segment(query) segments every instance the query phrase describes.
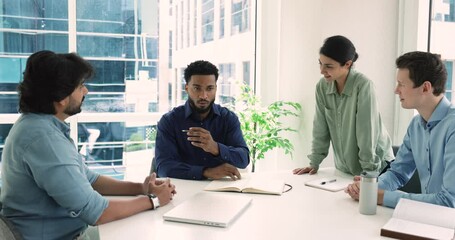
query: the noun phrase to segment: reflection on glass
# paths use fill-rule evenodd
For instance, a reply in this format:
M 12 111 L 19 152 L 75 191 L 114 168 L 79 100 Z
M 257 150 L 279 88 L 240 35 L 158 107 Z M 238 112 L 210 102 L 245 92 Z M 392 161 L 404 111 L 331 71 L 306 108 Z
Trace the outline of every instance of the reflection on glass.
M 221 105 L 222 104 L 226 104 L 233 103 L 234 100 L 232 90 L 233 85 L 234 87 L 235 71 L 235 64 L 233 63 L 230 63 L 226 64 L 220 64 L 219 67 L 218 91 Z
M 68 31 L 68 1 L 42 0 L 36 0 L 32 1 L 28 0 L 4 0 L 0 2 L 2 10 L 0 15 L 2 19 L 2 28 L 34 30 L 43 30 Z
M 159 111 L 158 96 L 158 57 L 159 49 L 158 26 L 158 0 L 77 0 L 77 45 L 78 53 L 89 59 L 95 70 L 95 77 L 86 84 L 89 91 L 84 109 L 87 112 L 141 112 Z M 170 45 L 162 45 L 166 47 Z
M 13 93 L 7 94 L 0 94 L 0 103 L 1 101 L 0 108 L 0 113 L 18 113 L 18 94 L 14 92 Z M 10 84 L 16 86 L 18 85 L 16 84 Z M 0 84 L 1 85 L 9 85 L 7 84 Z
M 0 54 L 30 55 L 36 51 L 45 50 L 49 50 L 57 52 L 68 52 L 68 35 L 66 34 L 49 33 L 29 32 L 21 32 L 20 30 L 12 32 L 0 32 L 1 36 L 3 39 L 3 44 L 0 44 Z
M 1 155 L 2 154 L 6 138 L 9 132 L 12 127 L 13 124 L 0 124 L 0 157 Z
M 127 112 L 127 109 L 124 94 L 94 93 L 90 93 L 85 96 L 84 102 L 82 106 L 83 112 L 88 113 L 116 113 L 114 112 L 120 113 Z
M 145 36 L 141 37 L 117 36 L 94 36 L 78 35 L 77 45 L 79 54 L 88 57 L 106 57 L 125 58 L 134 59 L 138 58 L 149 59 L 157 59 L 158 55 L 158 38 Z
M 27 57 L 34 52 L 45 49 L 60 52 L 74 51 L 91 62 L 95 69 L 95 77 L 87 82 L 88 93 L 82 106 L 83 111 L 71 125 L 78 121 L 79 139 L 74 139 L 80 149 L 87 144 L 85 151 L 89 151 L 89 157 L 107 160 L 108 162 L 97 167 L 115 167 L 116 171 L 125 165 L 126 155 L 133 159 L 152 159 L 153 153 L 147 141 L 139 142 L 133 139 L 150 139 L 143 134 L 157 122 L 148 122 L 142 126 L 136 126 L 126 121 L 131 117 L 141 118 L 140 114 L 155 112 L 163 113 L 185 102 L 187 97 L 184 87 L 183 71 L 190 62 L 197 60 L 208 60 L 221 68 L 217 103 L 229 103 L 237 91 L 233 83 L 243 80 L 255 84 L 251 70 L 254 66 L 254 36 L 250 22 L 255 18 L 251 5 L 256 1 L 244 0 L 220 1 L 218 6 L 214 0 L 193 0 L 171 1 L 145 0 L 76 0 L 76 9 L 68 9 L 68 0 L 0 0 L 0 67 L 0 113 L 17 113 L 18 105 L 17 85 L 21 79 Z M 115 123 L 103 122 L 95 123 L 85 122 L 84 116 L 108 113 L 115 116 Z M 116 124 L 122 140 L 110 140 L 100 144 L 107 129 L 111 128 Z M 68 13 L 73 11 L 77 13 L 75 19 L 68 19 Z M 141 155 L 136 158 L 132 155 L 142 151 L 148 151 L 146 156 Z M 159 32 L 166 35 L 159 38 Z M 67 26 L 76 26 L 70 30 Z M 92 145 L 88 145 L 90 136 Z
M 224 32 L 225 16 L 225 11 L 224 0 L 220 0 L 220 7 L 219 12 L 220 10 L 220 22 L 219 26 L 220 28 L 219 33 L 219 37 L 222 38 L 224 37 Z
M 94 123 L 78 123 L 78 150 L 83 155 L 87 165 L 98 172 L 109 175 L 122 179 L 125 169 L 126 161 L 139 161 L 142 159 L 148 159 L 153 157 L 154 146 L 156 135 L 156 126 L 148 125 L 137 126 L 137 124 L 128 124 L 128 122 L 98 122 Z
M 202 43 L 205 43 L 213 40 L 214 39 L 213 35 L 214 21 L 214 1 L 212 0 L 203 0 L 202 5 Z
M 156 4 L 156 1 L 144 0 L 108 0 L 77 0 L 77 32 L 109 33 L 132 34 L 141 34 L 145 32 L 149 33 L 158 34 L 155 32 L 151 32 L 148 28 L 150 23 L 157 22 L 157 9 L 150 8 L 152 4 Z M 139 10 L 139 14 L 134 14 L 137 13 L 135 7 Z M 142 14 L 143 12 L 147 14 Z
M 446 97 L 454 103 L 455 103 L 455 99 L 452 98 L 453 86 L 452 82 L 453 82 L 455 76 L 453 70 L 453 66 L 455 59 L 455 46 L 453 43 L 453 36 L 455 36 L 455 1 L 451 0 L 432 0 L 432 16 L 430 38 L 430 47 L 429 51 L 435 53 L 441 54 L 441 56 L 445 63 L 447 70 L 448 76 L 447 80 L 447 84 Z
M 242 33 L 249 30 L 250 26 L 249 14 L 250 4 L 250 0 L 232 0 L 232 26 L 231 33 L 233 34 Z
M 0 73 L 0 113 L 18 113 L 18 98 L 17 87 L 19 83 L 22 78 L 22 72 L 24 71 L 26 59 L 24 58 L 0 58 L 0 64 L 1 68 Z
M 186 83 L 186 81 L 184 77 L 184 72 L 185 68 L 181 68 L 180 70 L 181 74 L 180 78 L 181 80 L 181 96 L 180 100 L 178 104 L 184 104 L 187 99 L 188 99 L 188 95 L 185 89 Z
M 157 61 L 90 61 L 94 67 L 96 73 L 94 77 L 85 83 L 89 91 L 84 102 L 83 109 L 86 112 L 154 112 L 159 110 L 157 107 L 158 99 Z

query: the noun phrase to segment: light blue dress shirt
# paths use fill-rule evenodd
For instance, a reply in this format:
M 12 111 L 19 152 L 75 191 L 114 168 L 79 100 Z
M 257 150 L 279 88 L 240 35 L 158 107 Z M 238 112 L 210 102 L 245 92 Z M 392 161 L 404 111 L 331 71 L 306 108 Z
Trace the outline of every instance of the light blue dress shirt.
M 91 184 L 95 182 L 100 175 L 88 170 L 69 135 L 69 126 L 52 115 L 38 114 L 23 114 L 14 125 L 7 138 L 2 156 L 2 189 L 0 198 L 3 204 L 2 212 L 18 229 L 25 239 L 41 239 L 45 240 L 60 239 L 72 239 L 78 234 L 86 229 L 88 224 L 94 225 L 108 205 L 108 201 L 92 188 Z
M 420 115 L 415 116 L 412 120 L 405 135 L 403 143 L 397 153 L 396 159 L 391 165 L 390 169 L 379 177 L 379 188 L 385 190 L 384 197 L 384 205 L 395 208 L 400 198 L 404 198 L 451 207 L 455 207 L 455 109 L 448 100 L 444 97 L 437 106 L 427 123 Z M 419 174 L 421 186 L 421 194 L 406 193 L 395 190 L 408 182 L 416 169 Z

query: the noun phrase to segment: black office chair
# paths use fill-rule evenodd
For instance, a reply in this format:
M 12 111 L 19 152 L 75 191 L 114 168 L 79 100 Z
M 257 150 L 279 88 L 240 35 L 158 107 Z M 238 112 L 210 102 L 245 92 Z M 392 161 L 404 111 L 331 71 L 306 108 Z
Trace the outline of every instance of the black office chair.
M 416 170 L 413 175 L 410 179 L 403 187 L 399 188 L 399 190 L 409 193 L 421 193 L 421 188 L 420 181 L 417 169 Z M 395 157 L 398 151 L 399 147 L 399 146 L 392 146 L 394 155 Z
M 157 171 L 156 160 L 154 156 L 152 159 L 150 173 L 151 175 L 154 171 L 156 174 L 157 179 L 159 177 Z
M 0 215 L 0 239 L 15 240 L 21 240 L 23 239 L 21 234 L 15 227 L 7 218 L 2 215 Z

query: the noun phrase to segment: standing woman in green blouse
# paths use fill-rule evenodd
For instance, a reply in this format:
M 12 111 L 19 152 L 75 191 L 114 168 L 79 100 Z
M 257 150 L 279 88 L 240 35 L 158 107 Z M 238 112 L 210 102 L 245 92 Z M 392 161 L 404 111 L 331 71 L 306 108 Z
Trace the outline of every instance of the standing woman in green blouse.
M 320 50 L 319 64 L 322 77 L 316 87 L 316 110 L 313 125 L 313 137 L 311 153 L 308 157 L 310 161 L 310 166 L 294 169 L 293 174 L 302 174 L 306 173 L 313 174 L 317 172 L 320 164 L 328 155 L 330 143 L 332 144 L 336 169 L 352 175 L 358 175 L 363 171 L 374 171 L 381 172 L 387 165 L 387 161 L 394 159 L 391 144 L 391 140 L 382 122 L 377 103 L 373 82 L 360 72 L 355 71 L 352 67 L 354 62 L 358 59 L 358 55 L 352 42 L 344 36 L 333 36 L 326 39 Z

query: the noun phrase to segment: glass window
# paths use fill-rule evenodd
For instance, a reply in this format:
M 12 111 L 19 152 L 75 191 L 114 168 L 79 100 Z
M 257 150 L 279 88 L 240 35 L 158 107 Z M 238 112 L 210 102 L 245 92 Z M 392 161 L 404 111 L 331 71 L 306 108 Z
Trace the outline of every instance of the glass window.
M 68 6 L 67 1 L 55 0 L 36 0 L 32 1 L 28 0 L 22 0 L 6 1 L 4 0 L 0 2 L 2 6 L 2 20 L 1 22 L 2 28 L 9 28 L 13 30 L 21 29 L 28 30 L 34 30 L 29 32 L 48 31 L 68 31 Z
M 231 9 L 232 7 L 231 33 L 232 35 L 245 32 L 249 30 L 250 28 L 250 19 L 249 14 L 250 4 L 250 0 L 232 0 L 232 4 Z
M 202 3 L 202 43 L 207 43 L 205 42 L 213 41 L 214 23 L 214 1 L 212 0 L 203 0 Z
M 180 71 L 181 75 L 180 73 L 181 85 L 180 83 L 181 89 L 181 99 L 180 104 L 182 104 L 188 99 L 188 95 L 185 89 L 186 83 L 186 81 L 184 77 L 184 72 L 185 68 L 181 68 Z
M 194 0 L 193 17 L 193 30 L 194 38 L 193 42 L 195 46 L 196 45 L 198 44 L 198 37 L 197 39 L 198 33 L 197 35 L 198 30 L 197 26 L 198 13 L 197 8 L 198 10 L 197 3 L 198 5 L 198 0 Z
M 0 27 L 0 55 L 20 55 L 27 56 L 34 52 L 44 49 L 67 52 L 68 50 L 68 10 L 67 1 L 49 0 L 39 0 L 35 1 L 23 0 L 17 0 L 15 1 L 0 1 L 2 9 L 0 13 L 1 16 Z
M 186 30 L 186 47 L 189 47 L 190 45 L 190 18 L 191 14 L 190 9 L 190 0 L 187 0 L 186 3 L 186 18 L 185 22 Z
M 453 71 L 453 66 L 455 59 L 455 47 L 452 36 L 455 36 L 455 0 L 432 0 L 432 16 L 430 28 L 430 46 L 429 51 L 431 52 L 440 54 L 446 65 L 448 75 L 447 82 L 446 97 L 454 103 L 455 103 L 455 99 L 452 98 L 454 74 Z
M 95 76 L 86 83 L 89 92 L 76 119 L 68 119 L 72 129 L 78 129 L 71 133 L 80 152 L 84 155 L 88 165 L 97 171 L 122 179 L 125 173 L 125 166 L 146 160 L 151 161 L 154 154 L 154 142 L 156 123 L 164 113 L 176 106 L 184 103 L 188 98 L 185 89 L 184 70 L 190 62 L 201 59 L 208 60 L 221 68 L 216 103 L 224 104 L 232 102 L 235 93 L 236 81 L 250 81 L 250 65 L 254 65 L 254 33 L 244 39 L 245 44 L 230 40 L 224 33 L 226 5 L 225 0 L 220 0 L 220 22 L 215 21 L 214 16 L 215 0 L 181 0 L 177 1 L 141 0 L 76 0 L 76 9 L 69 9 L 68 0 L 18 0 L 10 1 L 0 0 L 0 75 L 0 153 L 11 127 L 18 115 L 18 96 L 16 89 L 22 77 L 28 55 L 37 51 L 46 49 L 61 53 L 76 52 L 90 62 L 95 70 Z M 249 19 L 249 1 L 235 1 L 242 18 Z M 221 42 L 214 38 L 214 30 L 219 27 Z M 243 32 L 251 31 L 249 24 L 241 22 Z M 73 20 L 68 18 L 68 12 L 75 12 L 76 16 Z M 214 43 L 198 45 L 201 41 Z M 159 32 L 169 35 L 160 38 Z M 141 168 L 146 169 L 150 164 L 144 164 Z M 239 69 L 237 77 L 235 69 Z
M 14 124 L 0 124 L 0 157 L 2 154 L 3 150 L 6 138 L 6 137 L 8 134 L 13 125 Z M 2 102 L 4 101 L 2 100 L 4 99 L 0 98 Z M 1 172 L 1 168 L 0 170 Z
M 184 16 L 185 15 L 184 10 L 184 4 L 182 0 L 180 3 L 180 11 L 181 13 L 179 26 L 180 32 L 179 37 L 180 35 L 180 47 L 183 48 L 184 48 Z
M 220 0 L 220 22 L 219 27 L 220 25 L 219 35 L 220 33 L 219 37 L 222 38 L 224 37 L 224 32 L 225 16 L 225 5 L 224 0 Z
M 447 71 L 448 76 L 447 79 L 446 88 L 446 92 L 445 94 L 448 99 L 452 101 L 453 83 L 454 76 L 453 69 L 453 65 L 454 61 L 453 60 L 449 61 L 447 60 L 446 59 L 445 64 Z
M 250 63 L 249 61 L 245 61 L 244 63 L 243 61 L 243 83 L 247 85 L 250 85 L 251 84 L 250 75 Z
M 179 26 L 179 20 L 178 22 L 179 10 L 178 5 L 176 5 L 175 8 L 175 26 L 174 30 L 176 35 L 175 36 L 175 48 L 178 49 L 179 49 L 179 45 L 181 49 L 181 44 L 180 46 L 178 41 L 179 37 L 179 30 L 178 32 Z
M 173 39 L 173 34 L 172 36 L 173 32 L 171 31 L 169 31 L 169 52 L 168 56 L 169 54 L 168 68 L 171 69 L 172 67 L 172 61 L 173 47 L 172 43 Z
M 226 64 L 220 64 L 219 67 L 219 77 L 217 85 L 218 85 L 218 89 L 219 99 L 221 104 L 226 104 L 233 103 L 234 98 L 233 94 L 232 87 L 234 87 L 236 82 L 235 77 L 235 64 L 233 63 L 228 63 Z

